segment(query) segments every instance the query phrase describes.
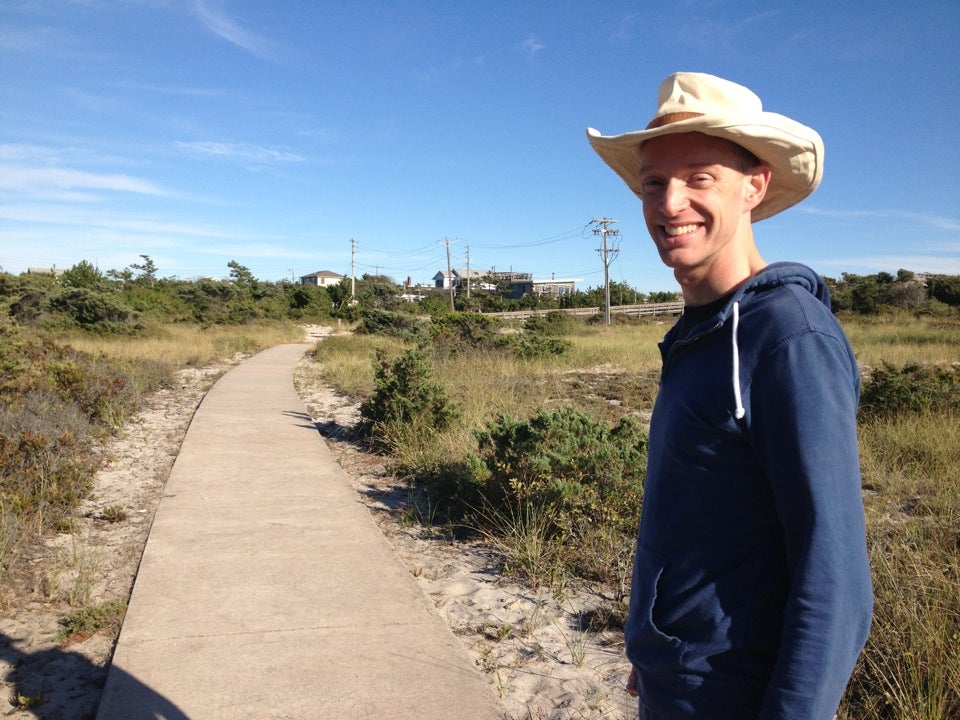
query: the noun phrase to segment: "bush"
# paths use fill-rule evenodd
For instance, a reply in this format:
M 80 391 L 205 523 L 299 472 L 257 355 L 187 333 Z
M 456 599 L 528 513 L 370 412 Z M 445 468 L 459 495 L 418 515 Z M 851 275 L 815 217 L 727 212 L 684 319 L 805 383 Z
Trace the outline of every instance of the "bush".
M 23 542 L 29 542 L 42 530 L 66 527 L 76 503 L 86 494 L 98 463 L 93 444 L 108 430 L 119 425 L 137 405 L 141 394 L 154 388 L 170 374 L 164 364 L 152 361 L 138 363 L 135 368 L 65 348 L 43 337 L 24 336 L 19 330 L 0 325 L 0 576 Z
M 554 411 L 542 409 L 528 420 L 516 420 L 505 415 L 488 423 L 486 429 L 477 433 L 478 449 L 477 457 L 484 470 L 478 479 L 481 494 L 496 508 L 528 503 L 553 508 L 557 532 L 577 537 L 580 524 L 603 524 L 621 531 L 632 533 L 638 520 L 646 462 L 646 436 L 636 419 L 626 416 L 610 427 L 575 408 L 564 407 Z
M 451 355 L 467 351 L 474 351 L 484 349 L 501 349 L 507 346 L 508 340 L 499 332 L 503 324 L 498 319 L 471 312 L 453 312 L 434 317 L 431 325 L 430 338 L 434 351 L 440 355 Z
M 894 417 L 904 412 L 915 412 L 960 411 L 960 375 L 955 368 L 911 364 L 899 368 L 889 365 L 873 370 L 861 393 L 860 412 L 862 416 L 871 418 Z
M 529 333 L 553 337 L 571 334 L 577 331 L 581 324 L 580 320 L 559 311 L 553 311 L 543 315 L 530 317 L 524 324 L 524 329 Z
M 392 437 L 399 434 L 422 433 L 434 433 L 448 429 L 460 414 L 460 408 L 449 399 L 443 386 L 431 379 L 431 369 L 421 350 L 410 349 L 394 361 L 389 360 L 382 351 L 378 351 L 374 363 L 374 391 L 370 399 L 360 406 L 361 422 L 358 431 L 361 436 L 371 436 L 390 446 Z
M 417 341 L 423 336 L 423 329 L 424 323 L 411 314 L 375 309 L 362 311 L 360 318 L 360 324 L 356 331 L 361 334 L 380 335 L 395 337 L 407 341 Z
M 646 461 L 646 435 L 633 418 L 623 418 L 610 427 L 577 409 L 565 407 L 555 411 L 542 410 L 525 421 L 502 416 L 477 433 L 478 454 L 468 454 L 460 466 L 460 477 L 454 480 L 452 472 L 433 474 L 428 480 L 434 506 L 447 512 L 452 521 L 462 517 L 466 524 L 482 534 L 505 557 L 505 571 L 521 574 L 534 584 L 554 585 L 570 572 L 582 577 L 611 584 L 620 595 L 626 593 L 632 554 L 632 539 L 639 516 Z
M 555 337 L 536 335 L 520 335 L 511 337 L 509 345 L 514 355 L 521 358 L 529 359 L 563 355 L 568 352 L 572 345 L 570 341 Z
M 105 331 L 125 330 L 124 324 L 130 319 L 131 313 L 130 309 L 116 301 L 113 297 L 84 287 L 71 288 L 49 300 L 50 309 L 70 317 L 80 327 Z

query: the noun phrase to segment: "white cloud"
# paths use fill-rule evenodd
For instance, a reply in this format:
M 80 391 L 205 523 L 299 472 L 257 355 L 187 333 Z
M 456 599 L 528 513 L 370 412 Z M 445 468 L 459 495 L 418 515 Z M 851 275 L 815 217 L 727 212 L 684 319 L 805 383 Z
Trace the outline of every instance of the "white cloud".
M 939 215 L 932 212 L 918 212 L 893 209 L 887 210 L 825 210 L 812 206 L 799 206 L 798 211 L 811 215 L 843 220 L 858 221 L 865 219 L 900 220 L 912 223 L 920 223 L 938 229 L 953 231 L 960 231 L 960 220 Z
M 98 228 L 124 233 L 135 233 L 139 235 L 158 235 L 191 238 L 228 238 L 237 236 L 237 230 L 222 228 L 216 225 L 157 219 L 146 216 L 129 215 L 98 207 L 40 203 L 0 204 L 0 219 L 21 223 L 64 226 L 78 229 L 87 228 Z
M 853 272 L 866 274 L 884 271 L 893 273 L 900 269 L 906 269 L 916 272 L 926 272 L 951 275 L 960 275 L 960 255 L 941 255 L 933 253 L 927 255 L 918 254 L 908 255 L 876 255 L 841 258 L 823 258 L 809 263 L 821 270 L 829 267 L 844 272 Z
M 262 163 L 292 163 L 301 162 L 305 159 L 298 154 L 246 143 L 236 143 L 213 141 L 195 141 L 191 142 L 177 141 L 172 144 L 178 148 L 202 155 Z
M 532 57 L 534 57 L 546 47 L 536 36 L 530 35 L 525 39 L 520 47 Z
M 211 3 L 204 0 L 197 0 L 194 6 L 198 17 L 209 30 L 218 36 L 257 57 L 263 60 L 272 61 L 276 60 L 276 47 L 273 42 L 241 27 L 219 7 L 213 7 Z
M 152 182 L 122 174 L 102 174 L 60 167 L 34 167 L 19 165 L 0 164 L 0 189 L 9 191 L 49 197 L 57 196 L 63 199 L 89 200 L 94 198 L 85 191 L 109 191 L 162 196 L 170 194 Z

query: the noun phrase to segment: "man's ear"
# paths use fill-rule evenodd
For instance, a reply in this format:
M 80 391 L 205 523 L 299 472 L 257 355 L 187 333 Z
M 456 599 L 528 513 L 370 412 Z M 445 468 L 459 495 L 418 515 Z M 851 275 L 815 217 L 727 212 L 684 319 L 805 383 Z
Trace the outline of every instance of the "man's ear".
M 748 210 L 753 210 L 764 198 L 772 177 L 772 168 L 763 162 L 745 173 L 744 198 Z

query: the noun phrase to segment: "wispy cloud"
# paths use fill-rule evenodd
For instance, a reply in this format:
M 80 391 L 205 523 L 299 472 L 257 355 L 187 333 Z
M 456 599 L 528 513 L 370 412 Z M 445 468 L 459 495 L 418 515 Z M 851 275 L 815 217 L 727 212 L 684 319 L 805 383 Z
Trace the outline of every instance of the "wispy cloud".
M 150 181 L 122 174 L 104 174 L 60 167 L 37 167 L 0 163 L 0 190 L 42 197 L 70 200 L 89 201 L 96 199 L 90 191 L 109 191 L 161 196 L 169 195 L 169 192 Z
M 628 44 L 634 40 L 636 36 L 636 28 L 642 16 L 638 13 L 626 14 L 621 18 L 619 23 L 611 34 L 611 41 L 616 44 Z
M 305 161 L 303 156 L 287 151 L 269 148 L 247 143 L 237 143 L 214 141 L 175 141 L 174 147 L 199 155 L 235 160 L 245 163 L 269 164 L 296 163 Z
M 874 272 L 894 272 L 902 268 L 912 270 L 916 272 L 927 272 L 952 275 L 960 274 L 960 254 L 944 255 L 933 253 L 928 255 L 919 254 L 903 255 L 885 255 L 833 258 L 823 258 L 809 262 L 821 270 L 832 268 L 845 272 L 869 273 Z
M 20 223 L 63 226 L 74 228 L 92 228 L 142 236 L 158 236 L 225 239 L 237 237 L 237 228 L 224 228 L 208 223 L 193 223 L 134 215 L 96 206 L 84 206 L 42 203 L 0 204 L 0 219 Z
M 931 212 L 919 213 L 918 212 L 893 209 L 885 210 L 826 210 L 813 206 L 799 206 L 798 210 L 807 214 L 841 220 L 859 221 L 865 219 L 892 220 L 901 220 L 906 222 L 917 223 L 940 230 L 955 231 L 960 231 L 960 220 L 939 215 Z
M 278 59 L 278 47 L 274 42 L 242 27 L 216 3 L 205 0 L 197 0 L 194 6 L 197 15 L 201 21 L 211 32 L 234 45 L 263 60 L 274 62 Z
M 533 35 L 529 35 L 521 44 L 520 48 L 531 57 L 535 57 L 541 51 L 545 49 L 545 45 L 541 42 L 539 38 Z

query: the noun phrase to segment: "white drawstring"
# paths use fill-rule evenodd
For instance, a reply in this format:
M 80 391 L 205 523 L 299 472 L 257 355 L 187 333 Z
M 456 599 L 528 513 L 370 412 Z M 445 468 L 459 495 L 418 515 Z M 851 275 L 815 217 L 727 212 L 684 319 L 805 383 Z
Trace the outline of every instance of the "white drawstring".
M 742 404 L 742 400 L 739 373 L 738 327 L 739 325 L 739 301 L 733 303 L 732 349 L 733 359 L 733 387 L 736 405 L 735 412 L 736 419 L 742 419 L 745 415 L 745 409 Z

